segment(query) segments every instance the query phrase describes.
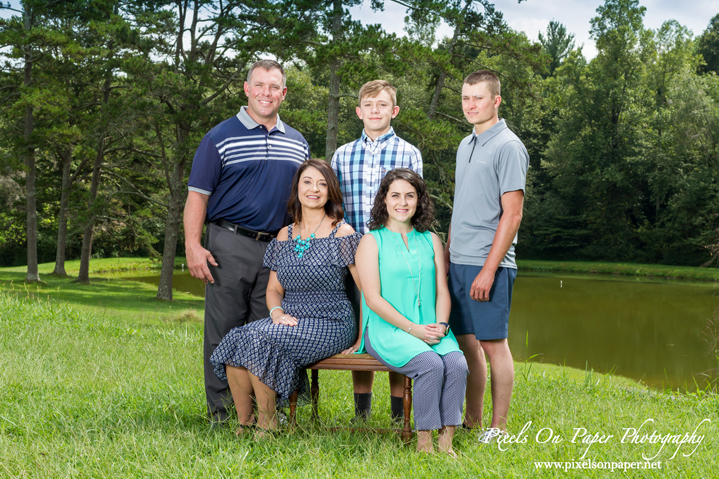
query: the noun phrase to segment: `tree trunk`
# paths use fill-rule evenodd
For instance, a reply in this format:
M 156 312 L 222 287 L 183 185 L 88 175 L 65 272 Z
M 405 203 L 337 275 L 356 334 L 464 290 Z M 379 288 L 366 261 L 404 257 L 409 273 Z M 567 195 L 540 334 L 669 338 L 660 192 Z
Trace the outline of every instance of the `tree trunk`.
M 160 126 L 156 124 L 156 130 L 162 154 L 162 160 L 168 186 L 169 193 L 168 210 L 165 229 L 165 238 L 160 278 L 156 298 L 163 300 L 172 300 L 172 288 L 175 256 L 178 238 L 179 227 L 182 216 L 185 192 L 184 183 L 184 176 L 187 159 L 187 154 L 184 149 L 186 140 L 190 132 L 190 125 L 179 122 L 175 127 L 177 145 L 176 154 L 180 156 L 175 160 L 168 158 Z
M 78 277 L 78 281 L 82 283 L 89 283 L 89 264 L 92 248 L 92 240 L 94 231 L 95 211 L 96 206 L 95 202 L 100 181 L 102 164 L 104 159 L 104 138 L 100 140 L 99 149 L 95 159 L 91 183 L 90 194 L 88 201 L 88 217 L 84 228 L 80 268 Z
M 78 281 L 82 283 L 89 283 L 89 263 L 92 249 L 92 240 L 94 229 L 96 201 L 101 175 L 102 164 L 104 160 L 105 134 L 101 132 L 98 149 L 93 168 L 93 173 L 91 182 L 90 195 L 88 201 L 88 217 L 84 228 L 81 255 L 80 272 L 79 270 Z M 106 105 L 109 101 L 110 89 L 112 81 L 112 73 L 110 70 L 104 84 L 103 97 L 103 104 Z
M 442 70 L 438 78 L 432 98 L 430 103 L 429 110 L 427 115 L 428 119 L 434 119 L 439 100 L 443 89 L 446 77 L 446 72 Z M 448 50 L 449 57 L 451 63 L 453 52 L 459 37 L 464 18 L 465 18 L 468 10 L 471 5 L 473 0 L 467 0 L 465 7 L 462 12 L 461 16 L 457 20 L 451 41 Z
M 170 177 L 171 184 L 169 185 L 170 193 L 169 204 L 166 222 L 164 246 L 160 279 L 156 298 L 163 300 L 173 300 L 172 291 L 174 264 L 178 239 L 179 228 L 184 204 L 183 191 L 185 161 L 184 156 L 181 161 L 176 163 Z
M 38 270 L 37 237 L 36 187 L 35 180 L 36 176 L 35 159 L 35 149 L 33 145 L 28 145 L 26 151 L 26 159 L 25 163 L 27 171 L 26 176 L 26 206 L 27 210 L 26 225 L 27 229 L 26 233 L 27 239 L 27 270 L 26 281 L 31 282 L 40 281 Z M 33 113 L 31 107 L 27 107 L 25 119 L 25 142 L 31 142 L 31 136 L 33 129 Z
M 443 88 L 446 75 L 445 71 L 441 71 L 431 100 L 429 109 L 427 117 L 430 119 L 434 119 L 440 96 Z
M 35 150 L 32 137 L 34 122 L 32 106 L 27 106 L 25 110 L 24 130 L 26 178 L 26 223 L 27 253 L 27 270 L 26 281 L 31 282 L 40 281 L 38 270 L 37 237 L 36 183 Z M 24 47 L 24 87 L 28 88 L 32 79 L 32 49 L 29 44 Z M 28 11 L 30 7 L 26 5 L 24 9 L 24 23 L 25 33 L 29 36 L 32 25 L 32 14 Z
M 53 274 L 63 276 L 67 276 L 65 269 L 65 263 L 67 228 L 67 217 L 69 201 L 69 197 L 71 188 L 70 170 L 72 158 L 72 153 L 69 148 L 60 154 L 62 161 L 62 185 L 60 205 L 58 216 L 58 233 L 57 240 L 56 259 Z
M 340 58 L 334 58 L 330 64 L 330 77 L 328 107 L 328 122 L 326 140 L 326 152 L 325 157 L 329 162 L 337 148 L 337 142 L 338 130 L 340 78 L 337 73 L 341 65 Z M 332 33 L 333 37 L 333 42 L 337 42 L 341 41 L 342 31 L 342 0 L 334 0 L 333 5 Z

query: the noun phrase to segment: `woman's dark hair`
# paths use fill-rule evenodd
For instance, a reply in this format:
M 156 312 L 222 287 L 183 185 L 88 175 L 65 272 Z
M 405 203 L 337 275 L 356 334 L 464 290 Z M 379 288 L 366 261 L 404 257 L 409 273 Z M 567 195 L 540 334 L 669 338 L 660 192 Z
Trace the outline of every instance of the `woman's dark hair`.
M 434 219 L 433 212 L 433 204 L 427 191 L 426 186 L 422 178 L 412 170 L 404 168 L 390 170 L 383 179 L 379 187 L 371 212 L 371 217 L 368 223 L 369 230 L 375 230 L 385 226 L 389 218 L 387 207 L 385 202 L 387 194 L 391 184 L 397 180 L 403 180 L 407 182 L 414 188 L 417 193 L 417 207 L 415 213 L 411 219 L 412 226 L 419 232 L 424 232 L 428 230 Z
M 333 220 L 332 224 L 335 225 L 344 218 L 344 212 L 342 206 L 342 195 L 339 182 L 334 172 L 331 168 L 325 161 L 318 159 L 307 159 L 299 168 L 293 177 L 290 198 L 288 202 L 288 210 L 293 220 L 298 223 L 302 221 L 301 205 L 298 195 L 298 185 L 301 178 L 302 174 L 307 168 L 312 167 L 318 170 L 326 180 L 328 192 L 327 201 L 324 207 L 327 216 Z

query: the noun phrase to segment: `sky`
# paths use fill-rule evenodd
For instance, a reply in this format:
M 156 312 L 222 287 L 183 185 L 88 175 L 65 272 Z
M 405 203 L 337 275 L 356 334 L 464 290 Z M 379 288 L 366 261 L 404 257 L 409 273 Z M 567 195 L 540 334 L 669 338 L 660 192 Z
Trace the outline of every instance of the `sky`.
M 589 35 L 590 21 L 596 14 L 597 7 L 603 4 L 603 0 L 527 0 L 520 3 L 515 0 L 494 0 L 495 7 L 504 14 L 504 19 L 512 29 L 525 32 L 529 38 L 536 41 L 540 31 L 545 32 L 550 21 L 555 20 L 565 25 L 568 32 L 575 35 L 575 43 L 577 47 L 583 45 L 583 53 L 589 60 L 596 55 L 596 48 Z M 712 17 L 719 13 L 719 0 L 640 0 L 640 5 L 646 7 L 644 22 L 646 28 L 657 29 L 667 20 L 675 20 L 692 30 L 695 36 L 700 35 L 707 27 Z M 404 28 L 405 8 L 390 1 L 386 2 L 384 13 L 373 13 L 370 7 L 370 0 L 366 0 L 362 6 L 355 7 L 350 10 L 354 18 L 368 24 L 381 23 L 386 31 L 394 33 L 400 36 L 405 35 Z M 442 25 L 437 33 L 441 36 L 451 36 L 452 30 L 446 25 Z

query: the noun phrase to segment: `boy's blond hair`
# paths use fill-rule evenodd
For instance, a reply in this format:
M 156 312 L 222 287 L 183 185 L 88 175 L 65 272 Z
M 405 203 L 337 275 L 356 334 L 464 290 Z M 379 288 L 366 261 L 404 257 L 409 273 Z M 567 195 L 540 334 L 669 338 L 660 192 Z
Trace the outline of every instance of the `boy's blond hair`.
M 393 109 L 397 105 L 396 98 L 396 88 L 394 87 L 388 82 L 384 80 L 374 80 L 366 83 L 362 86 L 359 92 L 359 102 L 361 103 L 363 98 L 368 97 L 373 98 L 377 96 L 380 92 L 384 90 L 388 92 L 392 101 L 392 105 Z

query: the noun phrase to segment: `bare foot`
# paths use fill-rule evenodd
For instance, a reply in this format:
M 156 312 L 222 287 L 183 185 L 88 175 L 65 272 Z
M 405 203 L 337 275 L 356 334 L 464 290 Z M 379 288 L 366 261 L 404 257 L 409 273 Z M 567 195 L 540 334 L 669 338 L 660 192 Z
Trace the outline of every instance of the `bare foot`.
M 236 436 L 240 436 L 246 434 L 249 430 L 255 428 L 254 424 L 243 424 L 245 425 L 240 425 L 236 432 Z
M 275 436 L 276 429 L 264 429 L 257 427 L 254 434 L 253 439 L 256 440 L 265 440 L 271 438 Z
M 236 436 L 239 436 L 245 433 L 249 429 L 255 428 L 255 416 L 253 412 L 244 423 L 239 413 L 238 416 L 239 428 L 236 432 Z
M 442 450 L 440 451 L 448 455 L 452 458 L 457 459 L 458 457 L 458 455 L 451 447 L 447 450 Z
M 418 438 L 417 451 L 425 453 L 434 453 L 434 450 L 432 440 L 432 431 L 418 431 Z
M 456 427 L 454 426 L 446 426 L 439 430 L 438 445 L 438 449 L 442 452 L 447 454 L 454 458 L 458 457 L 456 453 L 453 451 L 452 444 L 454 434 Z
M 462 423 L 462 428 L 469 430 L 477 428 L 482 429 L 482 418 L 481 414 L 478 416 L 474 416 L 469 414 L 465 414 L 464 420 Z

